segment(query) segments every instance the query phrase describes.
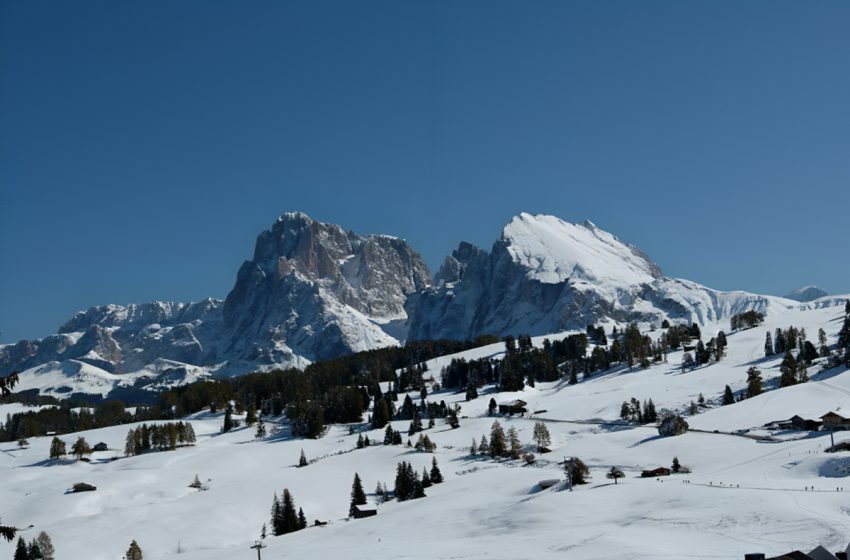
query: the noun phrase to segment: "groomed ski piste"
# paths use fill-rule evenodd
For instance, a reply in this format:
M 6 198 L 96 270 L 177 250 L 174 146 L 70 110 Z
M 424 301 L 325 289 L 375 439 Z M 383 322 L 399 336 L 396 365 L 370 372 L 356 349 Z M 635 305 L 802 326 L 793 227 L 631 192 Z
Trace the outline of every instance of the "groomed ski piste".
M 15 442 L 0 443 L 0 520 L 24 529 L 20 534 L 28 540 L 46 530 L 60 559 L 120 559 L 133 539 L 139 543 L 146 559 L 218 560 L 257 557 L 253 545 L 270 516 L 273 496 L 288 488 L 310 523 L 308 529 L 263 540 L 262 558 L 405 559 L 478 559 L 741 558 L 750 551 L 776 555 L 795 549 L 810 550 L 820 544 L 831 550 L 843 550 L 850 540 L 850 453 L 824 453 L 831 436 L 826 432 L 767 431 L 764 424 L 796 415 L 814 419 L 831 410 L 850 415 L 850 375 L 844 367 L 823 371 L 817 364 L 809 367 L 810 382 L 773 390 L 782 356 L 764 357 L 764 332 L 795 325 L 806 329 L 810 341 L 822 326 L 833 345 L 844 316 L 843 303 L 821 308 L 773 310 L 760 327 L 730 334 L 728 323 L 702 326 L 703 341 L 722 329 L 728 334 L 727 355 L 719 362 L 683 372 L 681 350 L 647 369 L 616 367 L 570 385 L 565 381 L 539 384 L 516 393 L 494 393 L 489 385 L 468 403 L 462 393 L 436 392 L 427 399 L 461 405 L 460 428 L 453 430 L 442 420 L 423 432 L 438 446 L 433 455 L 403 446 L 382 446 L 383 430 L 366 430 L 366 417 L 350 436 L 348 425 L 332 425 L 319 440 L 291 438 L 285 419 L 268 420 L 269 436 L 256 440 L 253 427 L 242 427 L 221 435 L 222 414 L 202 413 L 189 418 L 199 438 L 194 446 L 124 458 L 124 441 L 131 424 L 59 436 L 70 446 L 80 434 L 91 444 L 106 442 L 111 450 L 91 454 L 91 462 L 48 460 L 51 437 L 30 438 L 28 448 L 20 449 Z M 435 456 L 445 481 L 426 490 L 426 498 L 377 505 L 377 517 L 347 520 L 352 479 L 358 472 L 371 501 L 379 481 L 392 488 L 398 461 L 408 461 L 421 473 Z M 652 398 L 658 409 L 682 411 L 702 393 L 710 405 L 697 415 L 685 417 L 694 432 L 662 438 L 654 425 L 622 425 L 618 419 L 623 400 Z M 517 429 L 526 451 L 536 453 L 536 464 L 470 456 L 471 442 L 489 434 L 494 420 Z M 769 392 L 728 406 L 720 406 L 724 386 L 742 390 L 750 365 L 759 367 Z M 569 491 L 563 483 L 542 490 L 539 481 L 563 477 L 564 457 L 580 457 L 590 468 L 589 483 Z M 429 361 L 427 375 L 439 379 L 440 368 L 454 357 L 476 358 L 499 355 L 505 347 L 500 343 Z M 532 414 L 521 417 L 487 416 L 491 396 L 499 403 L 521 397 Z M 670 466 L 674 455 L 693 472 L 657 478 L 640 478 L 641 470 Z M 551 453 L 538 454 L 532 441 L 533 422 L 544 421 L 552 437 Z M 97 491 L 75 494 L 66 492 L 77 481 L 96 485 Z M 627 475 L 616 484 L 605 476 L 614 465 Z M 376 443 L 364 449 L 354 449 L 359 433 Z M 0 557 L 12 558 L 14 543 L 1 542 Z M 0 418 L 23 407 L 0 404 Z M 406 440 L 409 421 L 393 421 Z M 207 490 L 188 488 L 196 474 Z M 567 335 L 563 333 L 534 338 L 535 344 Z M 835 432 L 835 442 L 850 440 L 850 432 Z M 296 468 L 302 449 L 311 464 Z M 328 523 L 314 528 L 314 519 Z

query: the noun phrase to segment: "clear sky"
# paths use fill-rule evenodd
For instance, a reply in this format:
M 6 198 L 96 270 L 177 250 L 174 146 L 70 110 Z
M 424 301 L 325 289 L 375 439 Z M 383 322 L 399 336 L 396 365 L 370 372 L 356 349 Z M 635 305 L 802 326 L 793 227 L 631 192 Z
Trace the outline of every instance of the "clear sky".
M 850 292 L 848 229 L 850 191 L 850 1 L 752 1 L 420 2 L 150 1 L 0 1 L 0 342 L 48 335 L 77 310 L 96 304 L 225 297 L 242 260 L 250 257 L 256 235 L 284 211 L 297 210 L 361 233 L 388 233 L 408 239 L 434 269 L 461 239 L 489 248 L 511 216 L 523 211 L 550 213 L 571 221 L 588 219 L 645 250 L 668 275 L 690 278 L 712 287 L 780 294 L 809 282 L 835 293 Z

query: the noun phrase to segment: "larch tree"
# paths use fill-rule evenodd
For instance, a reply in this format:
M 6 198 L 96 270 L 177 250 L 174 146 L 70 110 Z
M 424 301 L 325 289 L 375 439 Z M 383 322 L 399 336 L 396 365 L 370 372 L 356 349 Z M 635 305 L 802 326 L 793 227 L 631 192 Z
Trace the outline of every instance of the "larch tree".
M 547 427 L 544 423 L 539 421 L 535 423 L 533 430 L 533 439 L 537 445 L 538 451 L 542 451 L 542 448 L 548 448 L 551 444 L 551 437 Z
M 78 459 L 82 459 L 83 456 L 91 453 L 91 448 L 87 442 L 84 437 L 80 436 L 75 443 L 71 446 L 71 453 Z

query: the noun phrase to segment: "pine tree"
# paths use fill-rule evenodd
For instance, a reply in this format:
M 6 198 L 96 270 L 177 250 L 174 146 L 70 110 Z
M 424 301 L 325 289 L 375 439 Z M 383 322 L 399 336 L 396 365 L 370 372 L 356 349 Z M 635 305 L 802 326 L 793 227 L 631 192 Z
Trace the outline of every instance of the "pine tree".
M 266 434 L 266 428 L 264 423 L 261 418 L 257 423 L 257 427 L 255 433 L 255 438 L 260 439 L 265 438 Z
M 787 387 L 795 384 L 798 382 L 797 375 L 797 363 L 790 351 L 786 352 L 780 367 L 780 387 Z
M 423 488 L 427 488 L 431 487 L 432 483 L 431 484 L 430 476 L 428 472 L 427 467 L 423 467 L 423 471 L 421 479 L 421 481 Z
M 488 415 L 492 416 L 496 411 L 498 407 L 496 402 L 494 398 L 491 397 L 491 398 L 488 405 Z
M 782 329 L 778 328 L 775 330 L 774 343 L 774 354 L 780 354 L 786 352 L 786 339 Z
M 355 474 L 350 496 L 350 501 L 349 516 L 352 517 L 355 515 L 356 506 L 361 505 L 365 505 L 367 502 L 366 496 L 359 476 L 356 472 Z
M 671 471 L 674 473 L 679 473 L 681 469 L 681 466 L 679 460 L 677 456 L 674 456 L 673 460 L 672 461 Z
M 371 429 L 381 429 L 388 425 L 390 418 L 390 410 L 386 400 L 383 398 L 376 400 L 372 416 Z
M 747 392 L 749 397 L 757 396 L 763 392 L 763 382 L 760 371 L 756 366 L 751 366 L 747 371 Z
M 734 399 L 734 395 L 729 385 L 726 385 L 724 391 L 722 403 L 723 405 L 727 405 L 734 404 L 735 400 Z
M 548 448 L 551 444 L 551 437 L 547 427 L 543 422 L 536 422 L 533 429 L 533 439 L 537 445 L 538 451 L 540 451 L 544 448 Z
M 298 525 L 299 529 L 305 529 L 307 526 L 307 520 L 302 508 L 299 508 L 298 515 Z
M 233 428 L 232 411 L 232 407 L 228 402 L 225 412 L 223 423 L 221 430 L 222 433 L 225 433 L 229 431 Z
M 35 540 L 41 555 L 41 560 L 55 560 L 55 550 L 49 536 L 46 532 L 42 531 L 36 536 Z
M 27 556 L 28 560 L 42 560 L 42 555 L 39 546 L 34 538 L 27 546 Z
M 512 426 L 508 431 L 508 440 L 509 446 L 507 454 L 510 458 L 515 460 L 520 458 L 521 452 L 521 443 L 518 436 L 517 430 Z
M 125 555 L 125 560 L 143 560 L 143 556 L 142 551 L 138 544 L 133 540 L 130 545 Z
M 361 449 L 365 446 L 363 437 L 362 433 L 358 435 L 358 438 L 356 442 L 356 447 L 357 449 Z
M 271 518 L 272 534 L 276 536 L 283 534 L 282 532 L 283 522 L 281 505 L 276 493 L 275 492 L 271 512 Z
M 443 477 L 439 468 L 437 464 L 436 457 L 432 457 L 432 463 L 430 471 L 430 479 L 433 484 L 438 484 L 443 482 Z
M 771 334 L 768 330 L 766 333 L 765 340 L 764 352 L 766 357 L 768 357 L 774 354 L 774 346 L 772 340 Z
M 278 534 L 286 534 L 298 530 L 300 526 L 295 506 L 294 501 L 288 489 L 284 489 L 280 508 L 281 526 L 281 532 Z
M 384 445 L 392 445 L 394 441 L 394 435 L 392 427 L 390 424 L 387 424 L 385 432 L 383 441 Z
M 504 455 L 506 450 L 506 439 L 504 431 L 498 421 L 494 421 L 491 427 L 491 433 L 489 445 L 489 453 L 491 457 L 499 457 Z
M 469 451 L 471 456 L 477 456 L 478 452 L 478 447 L 476 439 L 473 436 L 472 441 L 472 443 L 470 447 L 470 451 Z
M 262 526 L 260 535 L 263 540 L 267 538 L 267 527 L 265 523 Z
M 424 491 L 424 487 L 417 473 L 413 473 L 413 492 L 412 499 L 424 498 L 426 495 Z
M 829 357 L 830 353 L 828 346 L 827 337 L 826 333 L 823 328 L 819 328 L 818 332 L 819 354 L 822 357 Z
M 23 537 L 19 537 L 13 558 L 13 560 L 29 560 L 27 547 Z
M 246 425 L 252 425 L 257 422 L 256 408 L 253 402 L 248 405 L 246 412 L 246 416 L 245 421 Z
M 51 442 L 50 451 L 50 459 L 58 459 L 65 455 L 66 455 L 66 447 L 64 441 L 60 440 L 59 438 L 54 436 Z

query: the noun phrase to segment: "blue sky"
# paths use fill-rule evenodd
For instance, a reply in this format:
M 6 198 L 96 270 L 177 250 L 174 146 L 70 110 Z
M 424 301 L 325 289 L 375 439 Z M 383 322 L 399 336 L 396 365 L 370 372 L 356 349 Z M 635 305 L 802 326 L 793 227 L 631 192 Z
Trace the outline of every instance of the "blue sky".
M 298 210 L 362 233 L 388 233 L 406 238 L 434 268 L 463 239 L 488 248 L 508 219 L 521 211 L 550 213 L 571 221 L 588 219 L 644 249 L 666 272 L 717 287 L 779 294 L 811 282 L 833 292 L 850 293 L 847 225 L 850 190 L 850 2 L 599 1 L 575 2 L 433 2 L 11 1 L 0 1 L 0 342 L 48 335 L 77 310 L 96 304 L 225 297 L 243 260 L 250 256 L 256 235 L 284 211 Z

